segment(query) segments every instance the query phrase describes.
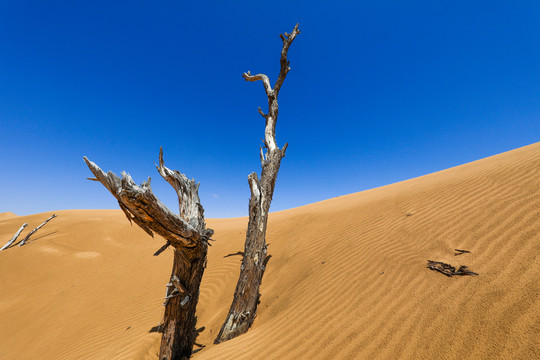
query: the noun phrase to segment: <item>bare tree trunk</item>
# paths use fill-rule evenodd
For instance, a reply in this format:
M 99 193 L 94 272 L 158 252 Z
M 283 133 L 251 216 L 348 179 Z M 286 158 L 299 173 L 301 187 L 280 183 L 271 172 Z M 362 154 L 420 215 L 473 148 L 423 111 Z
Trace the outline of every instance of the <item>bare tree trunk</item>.
M 281 66 L 277 81 L 272 89 L 268 76 L 264 74 L 251 75 L 249 71 L 243 75 L 246 81 L 262 80 L 268 99 L 269 110 L 267 115 L 259 108 L 259 112 L 266 120 L 264 145 L 267 150 L 265 155 L 262 148 L 260 150 L 260 158 L 262 166 L 261 177 L 259 181 L 256 173 L 251 173 L 248 177 L 251 194 L 249 205 L 249 219 L 242 265 L 232 304 L 226 319 L 215 341 L 216 344 L 233 338 L 246 332 L 252 324 L 255 318 L 260 295 L 259 290 L 265 268 L 265 261 L 267 254 L 267 249 L 265 238 L 268 214 L 281 161 L 285 154 L 287 143 L 280 150 L 277 146 L 275 136 L 275 128 L 278 115 L 278 94 L 287 74 L 290 69 L 287 54 L 290 45 L 300 32 L 297 24 L 291 34 L 286 33 L 280 36 L 283 43 L 280 62 Z
M 53 214 L 51 217 L 46 220 L 40 225 L 34 229 L 20 242 L 18 246 L 22 246 L 28 241 L 30 237 L 42 227 L 46 224 L 51 220 L 57 216 L 58 215 Z
M 24 223 L 19 229 L 16 233 L 12 238 L 12 239 L 5 244 L 0 250 L 1 251 L 2 251 L 8 248 L 14 243 L 20 234 L 23 230 L 28 224 L 26 223 Z
M 167 287 L 163 325 L 163 332 L 159 360 L 177 360 L 190 358 L 197 333 L 195 329 L 196 321 L 195 313 L 199 295 L 200 284 L 205 267 L 209 239 L 213 234 L 213 230 L 205 227 L 204 210 L 200 203 L 198 192 L 199 185 L 194 180 L 190 180 L 177 171 L 171 170 L 164 166 L 162 149 L 160 149 L 158 171 L 163 178 L 173 186 L 177 193 L 179 201 L 180 215 L 173 214 L 152 192 L 149 179 L 138 187 L 129 175 L 123 172 L 121 179 L 111 172 L 106 174 L 94 163 L 84 157 L 85 161 L 95 177 L 89 180 L 100 181 L 115 197 L 128 219 L 134 222 L 152 236 L 155 231 L 168 241 L 156 254 L 160 253 L 169 245 L 174 247 L 174 259 L 172 273 Z

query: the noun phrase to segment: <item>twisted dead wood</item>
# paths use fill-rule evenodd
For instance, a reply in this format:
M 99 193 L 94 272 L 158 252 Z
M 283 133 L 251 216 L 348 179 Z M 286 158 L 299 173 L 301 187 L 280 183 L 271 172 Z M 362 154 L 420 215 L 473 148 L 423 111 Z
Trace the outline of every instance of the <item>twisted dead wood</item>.
M 268 111 L 266 115 L 259 106 L 258 112 L 266 121 L 264 143 L 266 154 L 261 146 L 260 151 L 260 158 L 262 169 L 260 180 L 255 172 L 251 173 L 248 178 L 251 195 L 249 202 L 249 217 L 244 254 L 239 277 L 231 306 L 226 319 L 214 343 L 219 343 L 233 338 L 246 332 L 252 324 L 255 318 L 259 299 L 259 290 L 265 268 L 265 260 L 267 256 L 267 249 L 265 238 L 268 214 L 281 161 L 285 154 L 287 143 L 280 150 L 277 146 L 275 136 L 275 130 L 278 113 L 278 94 L 290 68 L 287 57 L 288 49 L 300 31 L 297 23 L 291 34 L 286 33 L 280 36 L 283 43 L 280 61 L 280 71 L 273 89 L 267 75 L 263 74 L 252 75 L 249 71 L 243 74 L 245 81 L 262 81 L 268 100 Z
M 175 170 L 170 170 L 164 165 L 162 148 L 160 150 L 159 163 L 156 167 L 161 176 L 172 185 L 178 195 L 180 215 L 173 214 L 153 193 L 150 184 L 150 178 L 138 187 L 129 174 L 122 172 L 122 179 L 111 172 L 105 173 L 96 164 L 84 157 L 86 163 L 96 178 L 89 179 L 101 182 L 117 200 L 126 217 L 137 224 L 152 237 L 155 232 L 167 240 L 166 244 L 153 255 L 158 255 L 169 246 L 174 247 L 174 259 L 172 272 L 167 286 L 162 336 L 159 360 L 176 360 L 190 358 L 197 334 L 195 313 L 199 295 L 199 287 L 206 264 L 208 242 L 214 231 L 205 227 L 204 210 L 200 203 L 198 192 L 199 184 Z

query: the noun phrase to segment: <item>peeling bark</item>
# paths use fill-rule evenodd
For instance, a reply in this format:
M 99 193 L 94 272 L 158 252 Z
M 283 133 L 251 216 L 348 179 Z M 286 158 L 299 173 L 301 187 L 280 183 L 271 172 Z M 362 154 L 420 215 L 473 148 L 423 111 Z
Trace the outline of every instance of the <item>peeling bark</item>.
M 24 223 L 15 234 L 10 241 L 7 242 L 0 250 L 1 251 L 2 251 L 10 247 L 16 240 L 25 227 L 29 224 L 25 223 Z
M 219 343 L 233 338 L 246 332 L 252 324 L 255 318 L 260 295 L 259 290 L 265 268 L 265 260 L 267 256 L 267 248 L 265 238 L 269 210 L 281 161 L 285 154 L 287 143 L 281 149 L 277 146 L 275 135 L 275 128 L 278 115 L 278 94 L 285 78 L 290 69 L 287 54 L 289 47 L 300 31 L 297 24 L 291 34 L 286 33 L 280 36 L 283 43 L 280 61 L 280 71 L 276 83 L 272 89 L 268 76 L 264 74 L 251 75 L 249 71 L 243 74 L 245 81 L 262 81 L 268 98 L 268 114 L 265 114 L 259 107 L 258 112 L 266 120 L 264 146 L 267 150 L 265 154 L 261 146 L 260 153 L 260 159 L 262 167 L 260 180 L 256 173 L 251 173 L 248 178 L 251 194 L 249 205 L 249 219 L 242 265 L 232 304 L 223 326 L 214 342 Z
M 149 179 L 138 186 L 127 173 L 123 172 L 121 178 L 110 172 L 106 174 L 96 164 L 84 157 L 86 163 L 94 175 L 93 179 L 102 183 L 118 201 L 120 207 L 130 222 L 134 222 L 152 236 L 154 232 L 164 237 L 168 242 L 153 255 L 158 255 L 169 246 L 174 247 L 174 256 L 172 272 L 167 287 L 159 360 L 176 360 L 185 359 L 191 356 L 197 335 L 195 313 L 199 295 L 200 284 L 206 264 L 208 242 L 214 231 L 205 227 L 204 210 L 200 203 L 198 192 L 199 184 L 175 170 L 171 170 L 164 166 L 162 149 L 160 149 L 158 171 L 163 178 L 173 186 L 177 193 L 179 201 L 179 215 L 174 214 L 152 193 Z

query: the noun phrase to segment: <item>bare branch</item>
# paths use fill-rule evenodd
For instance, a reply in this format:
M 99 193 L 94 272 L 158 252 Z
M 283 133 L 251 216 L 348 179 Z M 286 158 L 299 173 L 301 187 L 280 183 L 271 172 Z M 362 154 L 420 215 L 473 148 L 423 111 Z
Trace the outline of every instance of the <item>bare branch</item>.
M 110 171 L 106 174 L 94 163 L 85 157 L 84 159 L 89 168 L 95 176 L 111 193 L 118 201 L 120 206 L 128 218 L 134 221 L 146 231 L 150 233 L 155 232 L 162 236 L 176 246 L 192 247 L 196 246 L 195 239 L 200 239 L 201 235 L 193 226 L 184 219 L 170 211 L 153 193 L 150 186 L 150 182 L 143 182 L 141 186 L 137 186 L 129 174 L 122 172 L 122 178 L 120 178 Z
M 10 247 L 16 240 L 25 227 L 29 224 L 25 223 L 24 223 L 15 234 L 10 241 L 7 242 L 0 250 L 1 251 L 2 251 Z
M 284 33 L 285 36 L 280 35 L 283 42 L 283 47 L 281 53 L 281 57 L 280 62 L 281 66 L 279 75 L 274 86 L 275 97 L 277 97 L 280 89 L 284 81 L 286 76 L 290 69 L 289 65 L 289 61 L 287 60 L 287 56 L 288 50 L 295 38 L 300 32 L 299 28 L 297 23 L 291 34 Z
M 250 71 L 247 71 L 249 72 L 243 74 L 244 79 L 247 81 L 251 81 L 251 82 L 260 80 L 263 81 L 263 82 L 267 96 L 274 96 L 274 91 L 270 85 L 270 81 L 267 75 L 263 74 L 251 75 Z
M 281 66 L 279 74 L 273 90 L 271 87 L 269 77 L 264 74 L 251 75 L 250 70 L 249 72 L 242 74 L 246 81 L 253 81 L 262 80 L 264 84 L 265 89 L 268 99 L 269 109 L 268 114 L 265 114 L 259 107 L 258 112 L 266 119 L 265 138 L 264 142 L 271 154 L 277 149 L 277 144 L 275 138 L 275 130 L 278 114 L 278 106 L 277 99 L 279 91 L 285 79 L 287 74 L 290 69 L 288 60 L 287 59 L 288 49 L 300 31 L 297 23 L 293 30 L 290 34 L 286 32 L 284 34 L 280 34 L 283 44 L 280 61 Z M 283 156 L 286 152 L 282 152 Z
M 180 216 L 187 221 L 196 229 L 200 231 L 205 228 L 204 220 L 203 223 L 199 223 L 199 219 L 204 219 L 204 212 L 203 208 L 200 204 L 198 193 L 199 184 L 192 179 L 190 180 L 178 171 L 167 168 L 164 164 L 162 147 L 160 146 L 159 163 L 156 167 L 161 176 L 175 189 L 178 197 Z
M 258 111 L 261 116 L 266 119 L 268 115 L 263 112 L 260 107 L 258 107 Z
M 28 241 L 30 237 L 42 227 L 46 224 L 51 220 L 57 216 L 58 215 L 53 214 L 51 217 L 46 220 L 40 225 L 34 229 L 20 242 L 18 246 L 22 246 Z

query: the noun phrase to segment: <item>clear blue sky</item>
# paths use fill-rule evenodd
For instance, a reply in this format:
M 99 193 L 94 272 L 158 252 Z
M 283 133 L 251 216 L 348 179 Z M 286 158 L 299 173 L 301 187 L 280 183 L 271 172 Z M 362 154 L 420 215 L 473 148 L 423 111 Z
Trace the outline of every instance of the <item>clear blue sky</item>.
M 258 148 L 264 132 L 264 122 L 256 107 L 267 106 L 262 83 L 246 83 L 240 75 L 247 70 L 267 73 L 274 82 L 279 68 L 280 32 L 290 32 L 298 21 L 302 32 L 288 51 L 292 69 L 280 93 L 280 114 L 277 126 L 277 144 L 290 143 L 278 177 L 272 211 L 290 208 L 419 176 L 540 141 L 540 1 L 244 1 L 0 1 L 0 212 L 9 211 L 22 215 L 61 209 L 117 208 L 116 202 L 101 184 L 84 180 L 92 175 L 82 160 L 84 154 L 107 171 L 128 171 L 138 183 L 150 176 L 155 193 L 176 212 L 176 196 L 155 170 L 160 145 L 164 147 L 166 165 L 200 181 L 200 195 L 208 217 L 247 216 L 249 192 L 247 174 L 260 170 Z

